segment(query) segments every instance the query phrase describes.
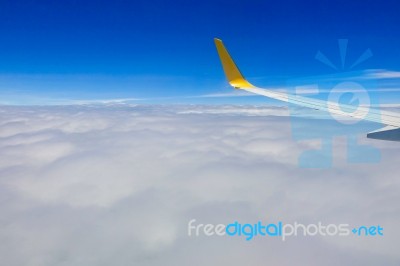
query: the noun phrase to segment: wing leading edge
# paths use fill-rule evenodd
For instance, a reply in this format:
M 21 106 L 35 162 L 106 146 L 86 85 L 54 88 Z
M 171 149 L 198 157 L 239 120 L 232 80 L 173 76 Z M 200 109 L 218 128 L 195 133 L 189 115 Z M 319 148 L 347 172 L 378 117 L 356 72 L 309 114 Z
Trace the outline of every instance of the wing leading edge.
M 385 127 L 376 131 L 367 134 L 367 138 L 396 141 L 400 141 L 400 114 L 398 113 L 372 109 L 371 108 L 363 107 L 358 108 L 357 111 L 352 113 L 344 112 L 343 109 L 353 110 L 353 106 L 340 105 L 340 107 L 335 103 L 300 96 L 256 87 L 246 80 L 233 60 L 223 43 L 220 39 L 215 38 L 214 41 L 227 79 L 230 85 L 237 89 L 241 89 L 253 93 L 300 106 L 311 108 L 349 117 L 357 118 L 379 123 L 385 125 Z

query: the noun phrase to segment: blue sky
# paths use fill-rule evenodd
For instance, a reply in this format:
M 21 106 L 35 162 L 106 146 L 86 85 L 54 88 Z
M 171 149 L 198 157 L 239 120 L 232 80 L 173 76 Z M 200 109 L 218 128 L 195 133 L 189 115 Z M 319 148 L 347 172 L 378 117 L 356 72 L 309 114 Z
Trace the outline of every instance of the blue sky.
M 224 78 L 213 42 L 214 36 L 222 39 L 247 77 L 259 86 L 284 87 L 287 81 L 301 77 L 327 75 L 337 72 L 314 59 L 316 52 L 320 49 L 334 64 L 339 64 L 340 60 L 337 39 L 348 39 L 347 62 L 354 62 L 368 47 L 373 53 L 373 57 L 357 66 L 355 70 L 371 69 L 400 70 L 400 39 L 397 34 L 400 23 L 398 12 L 400 4 L 394 1 L 177 1 L 1 1 L 0 6 L 0 94 L 2 103 L 43 104 L 65 100 L 126 99 L 138 99 L 146 103 L 212 103 L 223 102 L 236 103 L 261 102 L 266 100 L 258 97 L 234 97 L 196 98 L 186 97 L 232 92 Z M 397 79 L 386 80 L 384 86 L 397 87 Z

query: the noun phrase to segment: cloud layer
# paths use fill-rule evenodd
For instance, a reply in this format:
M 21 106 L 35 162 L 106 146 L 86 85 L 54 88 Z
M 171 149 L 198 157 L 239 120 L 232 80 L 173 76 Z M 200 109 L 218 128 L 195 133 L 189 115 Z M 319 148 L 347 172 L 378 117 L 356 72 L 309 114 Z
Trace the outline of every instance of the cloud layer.
M 285 108 L 241 106 L 153 106 L 106 105 L 100 106 L 0 107 L 0 148 L 0 258 L 5 265 L 259 265 L 267 263 L 273 265 L 397 265 L 400 261 L 398 250 L 400 231 L 398 227 L 400 223 L 400 183 L 397 166 L 400 144 L 362 140 L 382 150 L 382 161 L 377 164 L 347 164 L 346 159 L 346 138 L 334 139 L 334 168 L 321 170 L 298 168 L 297 161 L 300 152 L 318 146 L 318 140 L 297 142 L 291 139 L 290 116 Z M 383 225 L 386 231 L 383 238 L 294 238 L 284 243 L 277 239 L 257 239 L 248 243 L 240 238 L 191 238 L 187 236 L 187 223 L 191 218 L 203 223 L 274 221 L 313 223 L 317 222 Z M 315 122 L 303 122 L 306 131 L 308 124 Z

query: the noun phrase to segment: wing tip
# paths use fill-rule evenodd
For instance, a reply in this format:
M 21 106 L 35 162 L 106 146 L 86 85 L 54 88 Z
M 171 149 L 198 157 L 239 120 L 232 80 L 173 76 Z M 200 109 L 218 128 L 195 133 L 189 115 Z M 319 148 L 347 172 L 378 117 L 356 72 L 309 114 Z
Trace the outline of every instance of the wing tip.
M 218 38 L 214 38 L 214 40 L 219 56 L 220 60 L 222 64 L 225 75 L 230 85 L 236 88 L 250 88 L 255 87 L 247 81 L 242 74 L 234 61 L 225 47 L 222 40 Z

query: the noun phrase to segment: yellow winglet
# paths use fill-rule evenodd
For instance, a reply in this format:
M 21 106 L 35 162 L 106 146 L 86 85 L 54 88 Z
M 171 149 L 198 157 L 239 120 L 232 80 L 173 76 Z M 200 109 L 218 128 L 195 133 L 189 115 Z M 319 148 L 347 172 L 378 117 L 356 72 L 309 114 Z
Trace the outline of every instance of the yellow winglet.
M 230 85 L 236 88 L 253 88 L 254 86 L 247 81 L 241 73 L 235 63 L 226 49 L 223 43 L 220 39 L 215 38 L 214 41 L 221 61 L 226 77 L 227 78 Z

